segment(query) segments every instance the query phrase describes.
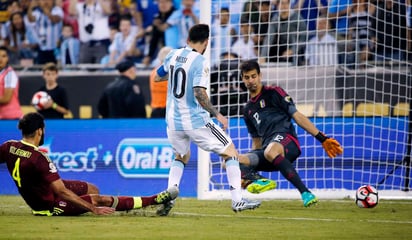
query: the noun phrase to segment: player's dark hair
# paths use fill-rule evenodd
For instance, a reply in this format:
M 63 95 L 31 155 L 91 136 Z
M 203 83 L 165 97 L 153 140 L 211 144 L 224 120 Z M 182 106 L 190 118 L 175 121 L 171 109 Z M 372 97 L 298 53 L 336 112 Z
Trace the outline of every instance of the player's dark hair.
M 203 42 L 209 38 L 210 30 L 209 31 L 209 26 L 206 24 L 195 24 L 189 31 L 189 41 L 193 42 L 194 43 Z
M 43 67 L 42 70 L 43 72 L 48 71 L 53 71 L 58 72 L 58 68 L 56 64 L 52 62 L 48 62 L 50 63 L 46 63 Z
M 40 113 L 35 112 L 31 112 L 24 115 L 19 121 L 18 125 L 18 129 L 21 130 L 23 136 L 27 136 L 31 137 L 34 133 L 34 132 L 40 128 L 44 128 L 45 127 L 44 118 Z
M 229 12 L 229 8 L 227 7 L 222 7 L 221 9 L 221 13 L 222 11 L 225 12 Z
M 250 60 L 243 62 L 240 66 L 240 73 L 242 76 L 244 72 L 253 71 L 251 70 L 256 70 L 259 75 L 260 73 L 260 67 L 258 62 L 254 60 Z
M 0 46 L 0 51 L 5 51 L 7 54 L 8 56 L 9 52 L 8 48 L 4 46 Z

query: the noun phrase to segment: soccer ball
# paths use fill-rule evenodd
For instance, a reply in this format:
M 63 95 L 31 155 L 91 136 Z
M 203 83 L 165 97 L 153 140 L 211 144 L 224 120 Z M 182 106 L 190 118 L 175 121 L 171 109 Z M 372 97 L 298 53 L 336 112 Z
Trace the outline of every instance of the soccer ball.
M 33 95 L 32 100 L 31 102 L 34 107 L 38 110 L 40 110 L 44 109 L 44 105 L 52 98 L 47 94 L 49 93 L 42 91 L 38 91 Z
M 358 207 L 363 208 L 372 208 L 377 206 L 378 202 L 378 193 L 377 189 L 370 185 L 364 185 L 360 187 L 359 187 L 356 192 L 356 199 L 355 201 Z

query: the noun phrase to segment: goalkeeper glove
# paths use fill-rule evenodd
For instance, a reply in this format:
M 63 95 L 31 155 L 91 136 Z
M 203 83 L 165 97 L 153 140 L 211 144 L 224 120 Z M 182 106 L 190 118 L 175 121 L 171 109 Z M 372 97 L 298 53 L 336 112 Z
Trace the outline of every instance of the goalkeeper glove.
M 338 141 L 333 138 L 331 138 L 327 136 L 321 132 L 319 132 L 315 137 L 320 143 L 321 141 L 322 146 L 330 158 L 333 158 L 343 153 L 343 149 L 342 148 Z

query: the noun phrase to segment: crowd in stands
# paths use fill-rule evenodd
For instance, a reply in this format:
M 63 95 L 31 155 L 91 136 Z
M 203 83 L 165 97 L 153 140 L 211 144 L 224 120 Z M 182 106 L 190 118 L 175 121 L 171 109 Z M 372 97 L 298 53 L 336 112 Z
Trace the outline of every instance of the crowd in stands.
M 411 61 L 412 40 L 411 23 L 411 0 L 289 0 L 273 0 L 271 1 L 240 1 L 240 6 L 236 7 L 217 3 L 214 5 L 216 14 L 213 29 L 215 33 L 212 37 L 212 59 L 215 65 L 229 52 L 235 53 L 242 60 L 256 58 L 260 63 L 276 62 L 287 63 L 291 65 L 328 65 L 345 64 L 350 67 L 363 66 L 368 61 Z M 229 14 L 233 20 L 237 9 L 242 9 L 241 13 L 235 21 L 227 20 Z M 239 39 L 241 43 L 242 52 L 239 52 Z M 245 25 L 253 26 L 250 32 Z M 235 23 L 240 21 L 240 25 Z
M 393 61 L 412 62 L 412 0 L 242 0 L 238 1 L 220 0 L 211 0 L 212 6 L 211 25 L 211 63 L 213 70 L 219 69 L 223 59 L 240 61 L 254 59 L 262 63 L 280 63 L 295 66 L 312 65 L 331 66 L 344 64 L 350 67 L 364 67 L 368 61 Z M 199 23 L 201 3 L 197 0 L 0 0 L 0 46 L 6 48 L 10 65 L 28 66 L 52 63 L 64 69 L 67 65 L 97 64 L 113 68 L 126 60 L 152 68 L 159 65 L 158 53 L 163 47 L 176 48 L 185 46 L 188 32 L 193 25 Z
M 231 53 L 242 60 L 257 59 L 261 62 L 286 62 L 294 65 L 317 64 L 327 65 L 342 64 L 357 64 L 370 60 L 410 60 L 411 40 L 411 0 L 273 0 L 269 1 L 249 0 L 238 1 L 212 0 L 212 63 L 217 65 L 223 54 Z M 200 0 L 31 0 L 1 0 L 0 5 L 0 41 L 10 52 L 10 63 L 20 65 L 43 64 L 49 62 L 59 63 L 62 67 L 68 64 L 103 64 L 112 66 L 124 60 L 129 60 L 149 66 L 155 66 L 154 61 L 160 48 L 164 46 L 175 48 L 184 47 L 188 29 L 200 21 Z

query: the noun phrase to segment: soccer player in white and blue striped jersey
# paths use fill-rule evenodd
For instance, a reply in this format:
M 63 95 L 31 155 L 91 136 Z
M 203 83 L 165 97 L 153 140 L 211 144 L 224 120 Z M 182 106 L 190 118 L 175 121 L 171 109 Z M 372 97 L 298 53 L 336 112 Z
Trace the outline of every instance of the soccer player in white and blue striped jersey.
M 236 212 L 248 209 L 253 209 L 259 206 L 260 202 L 243 199 L 241 193 L 241 182 L 238 158 L 238 153 L 231 139 L 224 131 L 228 126 L 228 119 L 221 114 L 216 109 L 211 103 L 207 94 L 207 90 L 210 81 L 209 70 L 209 65 L 203 54 L 208 44 L 210 31 L 208 25 L 202 24 L 196 24 L 190 29 L 186 47 L 172 50 L 166 57 L 163 63 L 157 70 L 157 80 L 169 80 L 168 88 L 166 112 L 167 132 L 168 138 L 175 152 L 175 158 L 170 169 L 169 175 L 168 186 L 179 186 L 184 168 L 190 157 L 190 140 L 204 150 L 219 154 L 225 161 L 226 170 L 232 198 L 232 209 Z M 163 205 L 158 211 L 158 215 L 167 215 L 173 206 L 173 200 Z M 223 129 L 212 121 L 210 115 L 216 118 L 219 123 L 223 125 Z

